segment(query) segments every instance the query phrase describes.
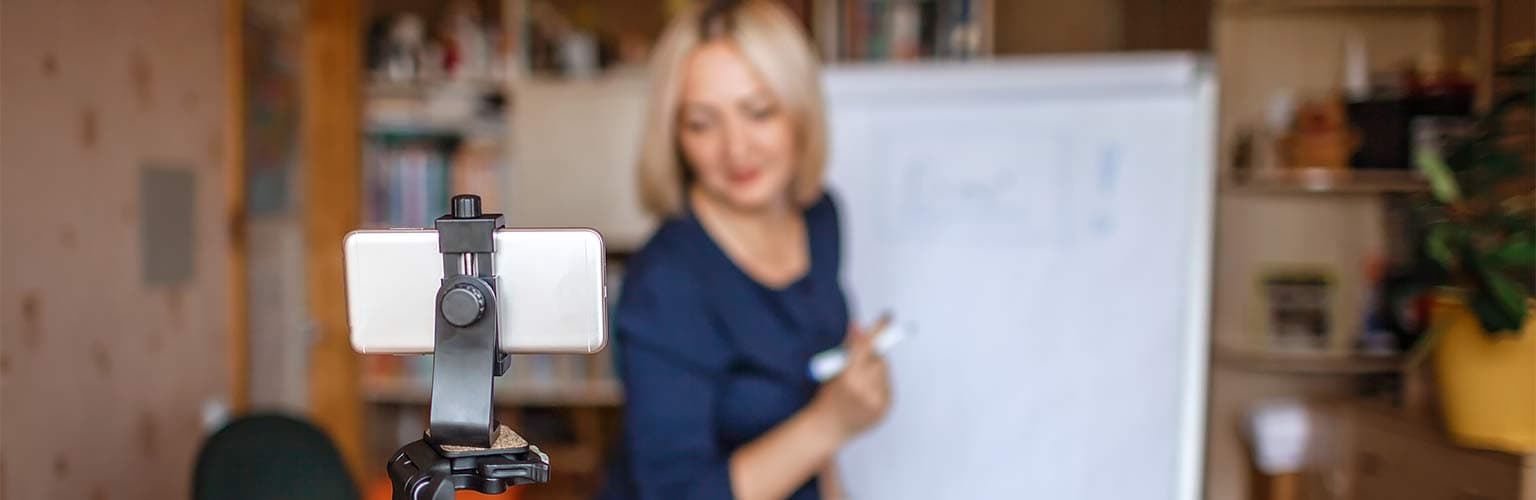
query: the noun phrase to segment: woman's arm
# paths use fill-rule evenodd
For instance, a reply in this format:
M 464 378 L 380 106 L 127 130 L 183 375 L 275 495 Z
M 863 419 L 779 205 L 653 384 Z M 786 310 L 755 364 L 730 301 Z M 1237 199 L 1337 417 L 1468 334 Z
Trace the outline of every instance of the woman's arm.
M 778 499 L 787 497 L 817 473 L 834 455 L 846 439 L 835 420 L 821 408 L 810 405 L 756 439 L 738 449 L 730 458 L 731 489 L 737 500 Z
M 851 330 L 846 342 L 850 361 L 844 372 L 825 384 L 809 404 L 790 418 L 734 452 L 730 457 L 731 490 L 737 500 L 777 499 L 787 497 L 831 462 L 837 451 L 847 440 L 863 431 L 882 417 L 890 402 L 885 364 L 873 351 L 871 335 Z
M 845 496 L 842 486 L 841 480 L 835 460 L 829 460 L 829 462 L 823 467 L 818 476 L 821 496 L 823 500 L 843 500 Z

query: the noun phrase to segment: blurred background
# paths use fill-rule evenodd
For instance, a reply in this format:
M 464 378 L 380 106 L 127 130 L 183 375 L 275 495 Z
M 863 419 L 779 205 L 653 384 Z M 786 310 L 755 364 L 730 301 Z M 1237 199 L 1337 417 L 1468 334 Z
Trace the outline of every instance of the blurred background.
M 453 193 L 476 192 L 514 224 L 596 226 L 608 239 L 610 287 L 622 287 L 625 260 L 655 227 L 636 204 L 633 172 L 649 48 L 668 18 L 690 0 L 240 0 L 58 1 L 6 0 L 0 13 L 4 248 L 0 263 L 0 498 L 179 498 L 191 491 L 194 463 L 207 435 L 235 416 L 271 411 L 299 417 L 326 433 L 357 491 L 375 492 L 389 454 L 425 427 L 430 359 L 355 355 L 348 341 L 340 237 L 358 227 L 429 226 Z M 1536 499 L 1536 419 L 1513 444 L 1467 446 L 1446 429 L 1448 371 L 1459 368 L 1420 343 L 1437 308 L 1413 269 L 1435 238 L 1413 220 L 1434 185 L 1416 166 L 1413 152 L 1477 135 L 1477 124 L 1509 91 L 1529 90 L 1536 1 L 1518 0 L 788 0 L 829 65 L 976 64 L 1019 56 L 1189 50 L 1209 55 L 1220 84 L 1204 498 Z M 551 483 L 516 491 L 528 499 L 588 498 L 600 482 L 625 401 L 608 353 L 594 356 L 524 356 L 495 391 L 499 417 L 558 459 Z M 1480 411 L 1513 415 L 1536 403 L 1536 333 L 1525 319 L 1524 331 L 1494 345 L 1526 360 L 1465 391 L 1499 391 Z M 1255 421 L 1282 421 L 1295 410 L 1307 413 L 1306 456 L 1297 466 L 1259 467 Z M 1517 216 L 1536 186 L 1500 177 L 1500 183 L 1462 187 Z M 1524 108 L 1501 114 L 1522 172 L 1529 178 L 1531 133 L 1528 96 Z M 1527 250 L 1516 248 L 1506 264 L 1529 277 Z M 1517 242 L 1519 222 L 1497 241 Z M 1451 170 L 1465 173 L 1447 149 Z

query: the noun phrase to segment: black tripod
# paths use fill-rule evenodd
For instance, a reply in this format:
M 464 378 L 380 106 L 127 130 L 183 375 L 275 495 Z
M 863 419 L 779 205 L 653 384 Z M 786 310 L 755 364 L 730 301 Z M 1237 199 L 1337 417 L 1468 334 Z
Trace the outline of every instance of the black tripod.
M 509 486 L 547 482 L 549 469 L 548 457 L 535 446 L 522 441 L 511 447 L 495 448 L 498 428 L 494 420 L 492 394 L 494 377 L 503 375 L 509 367 L 509 355 L 500 352 L 498 341 L 498 303 L 494 257 L 494 232 L 505 226 L 502 214 L 482 214 L 479 196 L 461 195 L 452 198 L 451 213 L 435 220 L 445 270 L 436 299 L 436 322 L 429 427 L 423 439 L 409 443 L 399 449 L 387 465 L 395 500 L 453 500 L 455 490 L 470 489 L 487 494 L 500 494 Z

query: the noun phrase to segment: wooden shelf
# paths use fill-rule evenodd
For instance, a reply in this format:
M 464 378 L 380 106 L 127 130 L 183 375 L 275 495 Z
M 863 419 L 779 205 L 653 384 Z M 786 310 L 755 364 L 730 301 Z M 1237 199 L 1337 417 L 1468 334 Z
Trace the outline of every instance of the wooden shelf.
M 614 407 L 623 405 L 622 387 L 618 381 L 610 379 L 589 381 L 553 383 L 549 384 L 496 382 L 493 397 L 498 406 L 596 407 Z M 363 398 L 366 402 L 377 404 L 427 404 L 430 400 L 430 386 L 423 381 L 400 378 L 364 378 L 362 385 Z
M 364 95 L 368 98 L 391 98 L 422 99 L 437 93 L 455 91 L 460 92 L 481 93 L 494 92 L 509 86 L 506 81 L 497 79 L 481 78 L 483 79 L 411 81 L 396 82 L 390 81 L 370 81 L 366 83 Z
M 1224 179 L 1221 186 L 1223 192 L 1245 194 L 1284 195 L 1332 194 L 1339 195 L 1369 195 L 1389 193 L 1416 193 L 1428 191 L 1428 184 L 1416 171 L 1402 169 L 1339 169 L 1298 167 L 1255 172 L 1247 180 Z
M 1213 351 L 1213 363 L 1220 368 L 1241 371 L 1306 375 L 1361 375 L 1395 373 L 1401 371 L 1405 359 L 1398 355 L 1340 355 L 1246 351 L 1218 348 Z
M 1218 9 L 1239 12 L 1292 12 L 1322 10 L 1474 10 L 1482 8 L 1483 1 L 1478 0 L 1234 0 L 1236 1 L 1218 3 Z
M 1416 413 L 1378 401 L 1361 401 L 1350 404 L 1345 408 L 1348 416 L 1357 419 L 1358 423 L 1376 428 L 1403 437 L 1410 437 L 1434 445 L 1442 450 L 1517 467 L 1531 467 L 1530 479 L 1536 482 L 1536 452 L 1526 454 L 1497 450 L 1473 448 L 1457 442 L 1444 428 L 1440 421 L 1428 414 Z
M 459 122 L 436 122 L 416 120 L 410 121 L 382 120 L 370 120 L 365 126 L 365 133 L 371 137 L 446 137 L 450 138 L 483 137 L 501 138 L 508 135 L 507 129 L 501 122 L 483 119 L 476 119 Z
M 425 82 L 372 82 L 367 85 L 363 104 L 364 130 L 368 136 L 439 137 L 500 137 L 508 134 L 504 115 L 488 116 L 474 116 L 487 111 L 482 109 L 485 96 L 503 91 L 507 83 L 496 80 L 449 80 Z

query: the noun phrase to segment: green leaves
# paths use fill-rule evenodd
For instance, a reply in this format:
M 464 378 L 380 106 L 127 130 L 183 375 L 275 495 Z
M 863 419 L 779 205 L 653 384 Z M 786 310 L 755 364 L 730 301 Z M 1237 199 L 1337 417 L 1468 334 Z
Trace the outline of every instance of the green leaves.
M 1474 295 L 1468 303 L 1468 307 L 1473 311 L 1484 331 L 1491 335 L 1513 334 L 1519 332 L 1519 321 L 1512 318 L 1504 311 L 1487 295 Z
M 1477 295 L 1474 299 L 1489 303 L 1481 309 L 1474 308 L 1486 332 L 1493 333 L 1519 333 L 1527 312 L 1526 302 L 1529 292 L 1509 278 L 1485 268 L 1482 273 L 1482 286 L 1487 293 Z
M 1475 132 L 1443 155 L 1431 149 L 1415 151 L 1414 164 L 1429 184 L 1431 197 L 1424 197 L 1414 213 L 1424 223 L 1424 262 L 1438 268 L 1422 275 L 1429 284 L 1454 287 L 1465 292 L 1465 302 L 1488 334 L 1519 333 L 1530 312 L 1533 291 L 1536 287 L 1536 208 L 1536 194 L 1532 194 L 1536 166 L 1515 140 L 1511 148 L 1510 134 L 1529 134 L 1505 129 L 1509 114 L 1536 108 L 1536 59 L 1528 59 L 1502 70 L 1499 75 L 1521 82 L 1493 100 L 1492 106 L 1476 121 Z
M 1527 239 L 1523 241 L 1511 237 L 1512 241 L 1497 250 L 1493 255 L 1504 265 L 1529 269 L 1536 268 L 1536 243 Z
M 1418 150 L 1415 155 L 1415 162 L 1419 171 L 1425 177 L 1429 184 L 1433 195 L 1437 201 L 1447 204 L 1453 203 L 1461 199 L 1459 188 L 1454 174 L 1451 169 L 1436 152 L 1429 150 Z
M 1459 282 L 1449 284 L 1470 289 L 1468 304 L 1485 330 L 1491 334 L 1519 332 L 1528 312 L 1527 299 L 1532 295 L 1531 285 L 1509 277 L 1536 270 L 1536 231 L 1518 232 L 1508 236 L 1502 245 L 1487 251 L 1480 251 L 1473 241 L 1475 227 L 1448 222 L 1430 224 L 1425 239 L 1425 254 Z
M 1429 229 L 1425 244 L 1425 250 L 1427 255 L 1444 269 L 1456 269 L 1459 260 L 1454 249 L 1463 245 L 1463 241 L 1461 228 L 1447 223 L 1433 224 Z

